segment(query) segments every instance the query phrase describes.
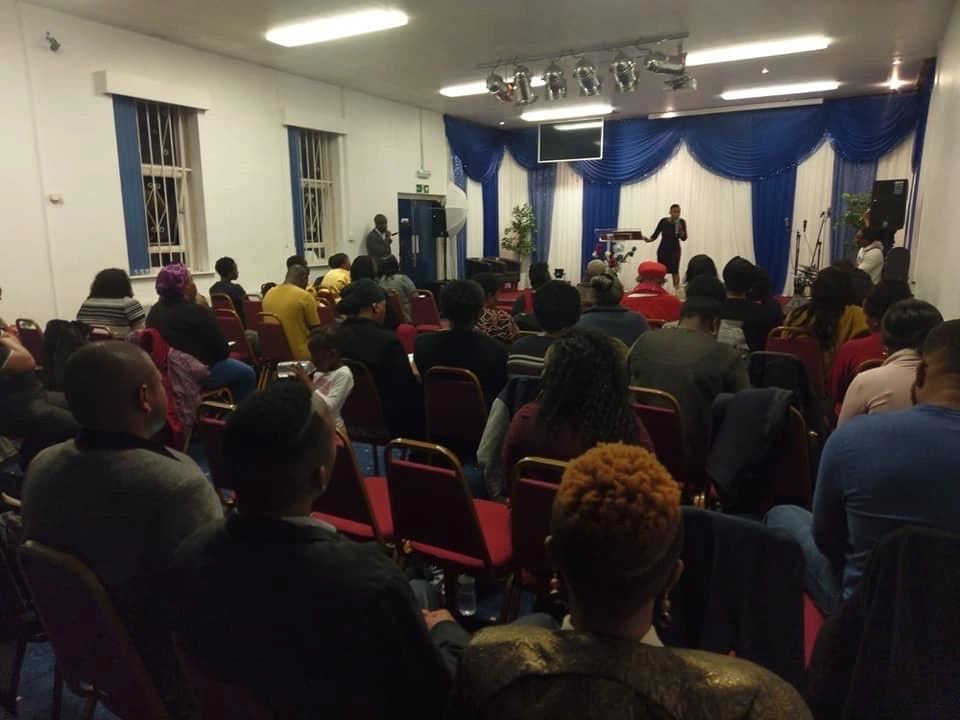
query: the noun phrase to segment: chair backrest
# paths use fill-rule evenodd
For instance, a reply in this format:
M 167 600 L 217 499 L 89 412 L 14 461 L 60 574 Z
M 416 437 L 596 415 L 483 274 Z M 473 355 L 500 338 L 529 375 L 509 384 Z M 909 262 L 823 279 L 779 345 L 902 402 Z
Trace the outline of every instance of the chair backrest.
M 17 331 L 19 341 L 33 357 L 37 367 L 42 368 L 44 361 L 44 349 L 43 340 L 44 334 L 42 329 L 35 321 L 24 318 L 18 318 L 15 322 L 15 327 Z
M 317 305 L 318 315 L 321 326 L 335 325 L 337 313 L 335 307 L 335 302 L 326 297 L 317 296 Z
M 314 502 L 313 511 L 321 513 L 362 525 L 365 532 L 368 528 L 370 532 L 352 533 L 347 529 L 339 528 L 342 533 L 359 539 L 367 539 L 371 536 L 382 543 L 383 536 L 370 502 L 362 473 L 350 440 L 338 431 L 336 439 L 336 454 L 331 479 L 326 491 Z
M 779 387 L 794 392 L 803 415 L 810 429 L 823 436 L 826 428 L 823 411 L 823 400 L 814 390 L 810 383 L 806 365 L 793 353 L 759 351 L 749 354 L 748 371 L 752 387 L 757 388 Z
M 760 503 L 754 505 L 753 512 L 764 513 L 775 505 L 792 504 L 809 508 L 812 500 L 813 473 L 812 462 L 812 439 L 803 416 L 796 408 L 790 407 L 787 427 L 784 434 L 783 443 L 778 462 L 773 466 L 768 487 L 769 497 L 758 499 Z
M 345 359 L 344 364 L 351 369 L 354 379 L 354 387 L 341 410 L 341 414 L 352 441 L 381 445 L 386 444 L 391 438 L 375 378 L 367 366 L 361 362 Z
M 562 474 L 567 467 L 567 463 L 544 458 L 528 457 L 519 461 L 515 466 L 511 492 L 511 534 L 515 565 L 521 570 L 542 578 L 547 577 L 553 572 L 545 547 L 545 539 L 550 533 L 550 521 L 553 504 Z
M 629 387 L 634 402 L 638 404 L 662 408 L 673 411 L 679 419 L 681 413 L 679 402 L 675 396 L 668 392 L 662 390 L 634 385 Z
M 882 366 L 884 362 L 884 358 L 871 358 L 860 363 L 855 370 L 854 376 L 866 371 L 872 369 Z
M 261 357 L 265 362 L 273 364 L 281 362 L 289 362 L 295 359 L 285 332 L 278 317 L 271 313 L 258 312 L 255 316 L 255 328 L 259 336 Z
M 403 308 L 398 291 L 395 289 L 386 289 L 386 300 L 391 313 L 402 323 L 408 321 L 404 314 Z
M 76 558 L 29 540 L 19 550 L 20 561 L 36 607 L 55 653 L 58 665 L 68 686 L 79 693 L 85 686 L 92 687 L 97 698 L 115 714 L 122 718 L 160 719 L 169 717 L 154 683 L 104 588 L 92 571 Z
M 214 311 L 218 326 L 229 345 L 231 356 L 255 366 L 256 359 L 245 332 L 243 323 L 231 304 L 231 308 L 218 308 Z
M 105 326 L 99 325 L 91 325 L 88 337 L 89 341 L 96 342 L 116 339 L 111 329 Z
M 458 451 L 475 452 L 483 433 L 487 419 L 487 410 L 481 386 L 476 375 L 468 369 L 444 366 L 435 366 L 428 371 L 424 379 L 426 428 L 428 439 L 434 442 L 451 445 Z
M 326 301 L 335 308 L 337 300 L 336 294 L 329 288 L 320 287 L 316 289 L 316 296 L 318 300 L 322 299 Z
M 476 510 L 459 461 L 454 454 L 442 446 L 404 439 L 394 439 L 386 447 L 386 469 L 389 497 L 395 537 L 410 542 L 415 551 L 419 546 L 429 551 L 439 550 L 445 553 L 481 560 L 487 569 L 492 565 L 490 555 L 481 530 Z M 416 460 L 398 458 L 401 452 L 412 453 Z
M 215 310 L 231 310 L 235 311 L 235 307 L 232 300 L 229 295 L 221 293 L 212 293 L 210 296 L 211 307 Z
M 209 401 L 205 401 L 199 406 L 196 426 L 200 434 L 206 454 L 211 479 L 215 488 L 231 488 L 231 484 L 227 478 L 224 466 L 223 441 L 226 419 L 236 407 L 231 404 Z
M 441 321 L 438 309 L 432 291 L 418 289 L 410 296 L 412 324 L 416 326 L 425 325 L 440 325 Z
M 656 456 L 677 482 L 681 485 L 685 485 L 685 451 L 682 432 L 682 421 L 676 410 L 639 403 L 633 403 L 632 407 L 638 418 L 643 424 L 654 446 Z
M 810 384 L 818 396 L 824 396 L 826 391 L 824 362 L 822 350 L 818 341 L 804 329 L 780 326 L 770 331 L 767 339 L 766 350 L 770 352 L 781 352 L 795 355 L 805 366 Z
M 248 294 L 243 301 L 244 316 L 249 324 L 257 315 L 262 312 L 262 299 L 260 295 L 252 294 Z

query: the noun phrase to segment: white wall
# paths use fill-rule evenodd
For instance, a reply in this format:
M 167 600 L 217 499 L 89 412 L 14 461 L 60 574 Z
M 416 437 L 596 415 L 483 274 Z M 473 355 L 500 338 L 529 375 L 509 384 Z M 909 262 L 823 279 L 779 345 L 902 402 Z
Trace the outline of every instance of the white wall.
M 960 176 L 956 173 L 960 163 L 960 137 L 957 132 L 960 121 L 960 4 L 956 4 L 938 54 L 936 79 L 931 101 L 918 188 L 917 213 L 918 220 L 914 234 L 912 249 L 914 265 L 913 274 L 916 283 L 915 294 L 936 305 L 947 319 L 960 318 L 960 293 L 957 289 L 957 278 L 960 274 L 960 239 L 952 230 L 957 198 L 960 194 Z
M 292 207 L 284 117 L 293 117 L 314 127 L 344 132 L 345 184 L 343 232 L 336 249 L 355 255 L 362 252 L 362 241 L 375 213 L 383 212 L 397 228 L 397 193 L 415 193 L 420 156 L 420 125 L 422 117 L 425 166 L 432 170 L 431 191 L 443 193 L 448 183 L 448 153 L 441 115 L 43 9 L 11 0 L 0 0 L 0 173 L 0 252 L 4 258 L 0 284 L 6 291 L 0 313 L 5 319 L 22 315 L 44 321 L 54 316 L 73 317 L 98 269 L 127 266 L 112 100 L 94 91 L 93 73 L 101 70 L 202 89 L 209 94 L 211 107 L 198 118 L 209 258 L 230 254 L 239 262 L 242 283 L 252 292 L 264 281 L 282 279 L 285 257 L 293 252 Z M 135 280 L 135 293 L 144 300 L 153 301 L 152 280 Z M 63 43 L 60 52 L 51 54 L 43 38 L 48 29 Z M 45 197 L 54 193 L 63 195 L 63 205 L 50 204 Z M 214 281 L 210 276 L 197 278 L 202 291 Z

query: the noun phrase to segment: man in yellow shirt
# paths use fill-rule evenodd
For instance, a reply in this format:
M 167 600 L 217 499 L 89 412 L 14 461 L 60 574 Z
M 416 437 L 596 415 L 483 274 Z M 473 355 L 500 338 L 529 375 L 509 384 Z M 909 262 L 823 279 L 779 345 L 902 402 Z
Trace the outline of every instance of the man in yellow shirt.
M 300 265 L 292 265 L 288 269 L 284 283 L 270 290 L 263 299 L 263 312 L 277 315 L 283 328 L 295 359 L 300 360 L 309 360 L 311 356 L 307 344 L 311 329 L 320 325 L 316 302 L 312 295 L 306 291 L 309 274 L 307 269 Z
M 331 291 L 334 295 L 335 299 L 339 300 L 342 290 L 351 282 L 351 277 L 350 273 L 351 265 L 348 255 L 342 253 L 338 253 L 330 257 L 329 262 L 330 271 L 323 278 L 320 287 Z

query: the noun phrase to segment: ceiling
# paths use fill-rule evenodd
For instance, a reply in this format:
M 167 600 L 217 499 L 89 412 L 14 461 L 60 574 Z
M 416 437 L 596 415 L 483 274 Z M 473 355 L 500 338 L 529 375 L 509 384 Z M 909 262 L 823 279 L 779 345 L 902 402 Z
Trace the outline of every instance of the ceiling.
M 825 34 L 834 40 L 830 48 L 820 52 L 691 68 L 700 90 L 681 94 L 664 92 L 661 77 L 644 72 L 637 92 L 625 96 L 612 93 L 612 82 L 605 83 L 603 98 L 611 100 L 620 116 L 640 116 L 653 112 L 730 106 L 718 97 L 722 91 L 760 85 L 836 78 L 842 87 L 828 96 L 868 94 L 884 91 L 894 54 L 902 56 L 901 77 L 913 80 L 924 58 L 934 56 L 952 7 L 952 0 L 729 0 L 525 0 L 397 0 L 391 5 L 405 10 L 412 17 L 407 27 L 318 45 L 287 49 L 267 43 L 263 33 L 273 25 L 357 8 L 364 0 L 170 0 L 34 0 L 34 4 L 398 101 L 486 123 L 520 124 L 519 109 L 486 96 L 446 98 L 437 92 L 443 86 L 484 79 L 476 64 L 525 55 L 550 55 L 571 48 L 612 43 L 663 33 L 688 32 L 687 50 L 810 34 Z M 610 55 L 594 54 L 594 61 L 605 76 Z M 547 106 L 539 89 L 537 107 Z M 536 74 L 545 63 L 530 64 Z

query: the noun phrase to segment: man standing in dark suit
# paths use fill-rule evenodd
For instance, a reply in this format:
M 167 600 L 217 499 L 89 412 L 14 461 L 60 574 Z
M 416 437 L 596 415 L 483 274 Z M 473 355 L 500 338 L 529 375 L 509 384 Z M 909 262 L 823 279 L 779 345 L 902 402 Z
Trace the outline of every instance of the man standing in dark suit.
M 169 579 L 175 626 L 187 652 L 207 674 L 251 691 L 255 699 L 278 718 L 441 718 L 451 683 L 450 664 L 436 647 L 465 646 L 467 637 L 446 611 L 422 612 L 404 574 L 378 543 L 356 543 L 340 537 L 332 526 L 311 517 L 312 506 L 329 485 L 336 451 L 332 418 L 323 401 L 300 382 L 281 381 L 250 397 L 228 418 L 223 443 L 225 470 L 237 492 L 238 513 L 195 534 L 180 548 Z
M 374 219 L 374 228 L 368 234 L 366 238 L 366 246 L 367 254 L 376 261 L 386 257 L 392 254 L 391 243 L 391 239 L 392 233 L 388 230 L 387 223 L 387 218 L 382 214 L 377 214 Z

